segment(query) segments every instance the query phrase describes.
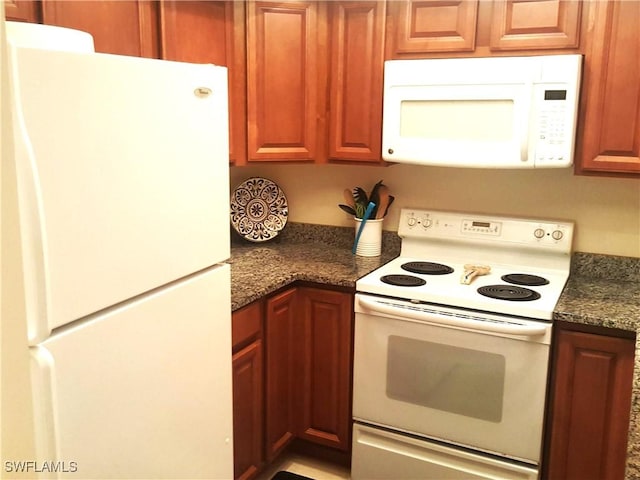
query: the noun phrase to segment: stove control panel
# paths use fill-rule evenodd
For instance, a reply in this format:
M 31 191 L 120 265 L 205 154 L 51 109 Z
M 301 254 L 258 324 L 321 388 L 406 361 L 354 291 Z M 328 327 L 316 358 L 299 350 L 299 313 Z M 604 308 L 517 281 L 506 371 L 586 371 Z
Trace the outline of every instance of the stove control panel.
M 404 208 L 401 212 L 398 234 L 404 238 L 454 240 L 467 240 L 473 242 L 517 244 L 534 248 L 547 248 L 557 251 L 570 252 L 571 248 L 574 226 L 571 222 L 482 215 L 457 212 L 451 212 Z

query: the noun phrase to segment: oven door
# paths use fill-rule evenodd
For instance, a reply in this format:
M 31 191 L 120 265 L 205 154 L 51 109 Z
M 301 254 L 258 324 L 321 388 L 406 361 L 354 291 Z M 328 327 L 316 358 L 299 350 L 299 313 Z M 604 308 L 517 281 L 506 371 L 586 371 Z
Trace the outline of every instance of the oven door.
M 356 420 L 476 449 L 538 465 L 540 456 L 551 329 L 551 323 L 531 321 L 465 311 L 357 294 L 356 298 L 353 413 Z

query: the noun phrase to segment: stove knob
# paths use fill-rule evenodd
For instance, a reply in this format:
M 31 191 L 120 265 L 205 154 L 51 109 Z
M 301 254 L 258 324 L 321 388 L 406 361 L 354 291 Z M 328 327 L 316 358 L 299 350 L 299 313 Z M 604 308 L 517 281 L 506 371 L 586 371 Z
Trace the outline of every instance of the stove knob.
M 556 240 L 560 240 L 562 239 L 564 235 L 562 231 L 560 230 L 556 230 L 552 232 L 552 238 Z
M 415 225 L 417 221 L 415 217 L 409 217 L 407 220 L 407 224 L 411 227 L 415 226 Z
M 534 236 L 539 239 L 544 237 L 545 233 L 545 231 L 541 228 L 537 228 L 534 232 Z
M 431 227 L 432 223 L 432 220 L 429 218 L 425 217 L 422 222 L 423 228 L 427 229 L 427 228 Z

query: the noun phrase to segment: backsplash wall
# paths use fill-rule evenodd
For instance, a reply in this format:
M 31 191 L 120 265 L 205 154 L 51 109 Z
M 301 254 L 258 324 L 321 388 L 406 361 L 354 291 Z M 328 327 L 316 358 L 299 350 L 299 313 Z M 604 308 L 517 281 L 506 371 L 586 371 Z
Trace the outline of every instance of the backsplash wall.
M 252 175 L 270 178 L 281 187 L 288 199 L 290 221 L 325 225 L 352 226 L 353 220 L 336 205 L 343 202 L 342 190 L 360 185 L 368 191 L 378 180 L 383 180 L 396 198 L 384 223 L 384 230 L 397 231 L 400 207 L 415 207 L 550 219 L 570 220 L 576 223 L 574 251 L 636 257 L 640 257 L 640 180 L 629 179 L 575 176 L 571 169 L 523 170 L 485 170 L 397 165 L 385 167 L 338 165 L 266 165 L 231 168 L 231 189 Z

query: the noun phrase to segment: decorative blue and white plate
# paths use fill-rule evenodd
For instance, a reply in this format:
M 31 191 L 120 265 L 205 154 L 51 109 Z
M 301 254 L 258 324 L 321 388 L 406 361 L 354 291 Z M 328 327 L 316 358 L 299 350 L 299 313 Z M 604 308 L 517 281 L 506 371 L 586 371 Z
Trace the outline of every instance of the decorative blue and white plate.
M 253 177 L 246 180 L 235 188 L 231 196 L 231 206 L 230 217 L 233 228 L 245 239 L 254 242 L 263 242 L 276 237 L 286 224 L 288 215 L 288 206 L 286 196 L 277 184 L 265 178 Z

